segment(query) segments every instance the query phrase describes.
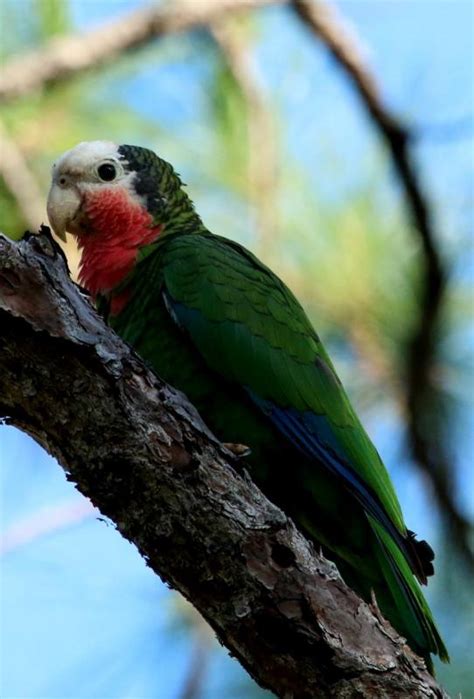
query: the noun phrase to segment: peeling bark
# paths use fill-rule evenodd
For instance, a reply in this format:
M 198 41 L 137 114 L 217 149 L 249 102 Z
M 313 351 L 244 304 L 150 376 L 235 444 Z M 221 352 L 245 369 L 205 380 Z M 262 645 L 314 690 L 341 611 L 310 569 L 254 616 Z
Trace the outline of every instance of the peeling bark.
M 211 435 L 185 397 L 155 376 L 146 366 L 104 323 L 78 288 L 69 281 L 65 258 L 45 227 L 39 236 L 29 235 L 17 244 L 0 235 L 0 419 L 27 432 L 57 459 L 72 482 L 113 522 L 123 536 L 134 543 L 148 564 L 161 578 L 192 602 L 214 629 L 218 637 L 260 685 L 287 699 L 311 699 L 315 697 L 434 698 L 446 697 L 424 666 L 373 606 L 366 605 L 344 584 L 333 565 L 320 556 L 281 510 L 271 504 L 251 481 L 238 460 Z

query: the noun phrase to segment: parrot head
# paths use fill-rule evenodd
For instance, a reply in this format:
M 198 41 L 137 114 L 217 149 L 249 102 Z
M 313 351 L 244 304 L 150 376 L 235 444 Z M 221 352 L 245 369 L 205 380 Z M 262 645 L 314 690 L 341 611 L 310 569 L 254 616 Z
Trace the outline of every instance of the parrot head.
M 47 204 L 48 217 L 55 234 L 64 241 L 66 232 L 75 236 L 82 251 L 79 278 L 92 294 L 112 290 L 133 268 L 139 248 L 152 242 L 163 232 L 198 219 L 192 203 L 182 188 L 182 182 L 170 164 L 158 157 L 153 151 L 136 146 L 120 145 L 107 141 L 82 142 L 61 156 L 53 166 L 52 181 Z

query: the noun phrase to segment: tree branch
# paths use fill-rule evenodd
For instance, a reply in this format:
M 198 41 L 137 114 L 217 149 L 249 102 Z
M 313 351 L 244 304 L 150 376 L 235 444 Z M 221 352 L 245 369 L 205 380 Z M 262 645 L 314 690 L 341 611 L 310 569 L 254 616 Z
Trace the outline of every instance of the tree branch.
M 0 120 L 0 175 L 3 179 L 6 186 L 15 200 L 24 222 L 33 229 L 37 228 L 46 217 L 46 208 L 44 202 L 44 196 L 34 175 L 30 169 L 26 159 L 14 139 L 10 137 L 3 123 Z
M 192 647 L 189 665 L 184 679 L 184 683 L 179 695 L 179 699 L 197 699 L 204 695 L 204 684 L 213 649 L 213 641 L 212 632 L 200 616 L 200 627 L 192 629 Z
M 210 434 L 183 395 L 161 382 L 144 364 L 99 318 L 89 303 L 68 278 L 65 259 L 45 228 L 41 236 L 30 236 L 16 243 L 0 235 L 0 416 L 31 435 L 60 461 L 69 479 L 108 517 L 113 520 L 124 537 L 135 543 L 150 567 L 196 606 L 228 648 L 258 682 L 280 696 L 307 699 L 314 697 L 446 697 L 419 660 L 374 609 L 364 603 L 343 583 L 333 565 L 320 557 L 284 514 L 264 497 L 229 453 Z
M 414 225 L 413 230 L 420 240 L 422 253 L 422 283 L 418 319 L 407 350 L 405 405 L 407 416 L 408 441 L 413 458 L 430 479 L 442 513 L 454 535 L 454 540 L 469 566 L 474 568 L 474 553 L 470 545 L 471 525 L 458 509 L 452 496 L 452 468 L 438 429 L 426 428 L 429 423 L 427 416 L 433 413 L 433 370 L 435 362 L 436 334 L 447 285 L 447 275 L 437 244 L 430 208 L 423 192 L 410 150 L 412 134 L 389 110 L 383 103 L 375 80 L 366 64 L 357 37 L 347 27 L 334 8 L 319 0 L 291 0 L 295 11 L 310 31 L 323 41 L 351 81 L 388 148 L 397 175 L 404 190 L 410 216 Z
M 247 109 L 249 180 L 248 190 L 254 200 L 257 212 L 257 233 L 256 250 L 261 252 L 266 251 L 274 244 L 277 224 L 275 202 L 276 183 L 278 166 L 276 149 L 274 120 L 265 99 L 265 93 L 257 66 L 243 35 L 236 30 L 231 17 L 230 21 L 225 19 L 211 23 L 210 30 L 245 101 Z
M 38 510 L 9 526 L 2 534 L 0 541 L 0 557 L 6 554 L 52 533 L 73 526 L 98 513 L 94 506 L 82 497 L 79 502 L 75 499 L 71 502 L 64 502 Z
M 0 78 L 0 102 L 5 102 L 44 88 L 58 81 L 63 81 L 92 68 L 96 68 L 112 60 L 125 51 L 140 47 L 153 38 L 169 34 L 181 32 L 205 25 L 231 12 L 244 11 L 283 1 L 280 0 L 189 0 L 171 3 L 168 7 L 149 7 L 133 11 L 114 21 L 110 21 L 89 32 L 52 39 L 45 47 L 14 59 L 3 66 Z

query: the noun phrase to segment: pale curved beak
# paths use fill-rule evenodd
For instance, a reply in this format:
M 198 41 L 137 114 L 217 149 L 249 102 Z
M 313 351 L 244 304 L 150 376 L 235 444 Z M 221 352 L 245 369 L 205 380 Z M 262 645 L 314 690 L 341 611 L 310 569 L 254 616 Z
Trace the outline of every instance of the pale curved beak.
M 49 220 L 54 232 L 61 240 L 66 241 L 66 233 L 71 222 L 75 217 L 78 212 L 81 202 L 80 196 L 75 187 L 62 188 L 54 182 L 53 182 L 49 192 L 47 203 L 47 212 Z

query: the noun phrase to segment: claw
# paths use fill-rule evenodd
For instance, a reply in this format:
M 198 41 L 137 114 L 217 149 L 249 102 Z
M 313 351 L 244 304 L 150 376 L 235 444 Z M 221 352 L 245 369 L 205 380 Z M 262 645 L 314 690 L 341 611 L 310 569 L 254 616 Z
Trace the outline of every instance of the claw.
M 242 458 L 247 456 L 251 454 L 251 449 L 247 446 L 243 444 L 233 443 L 223 443 L 224 447 L 231 452 L 238 458 Z

